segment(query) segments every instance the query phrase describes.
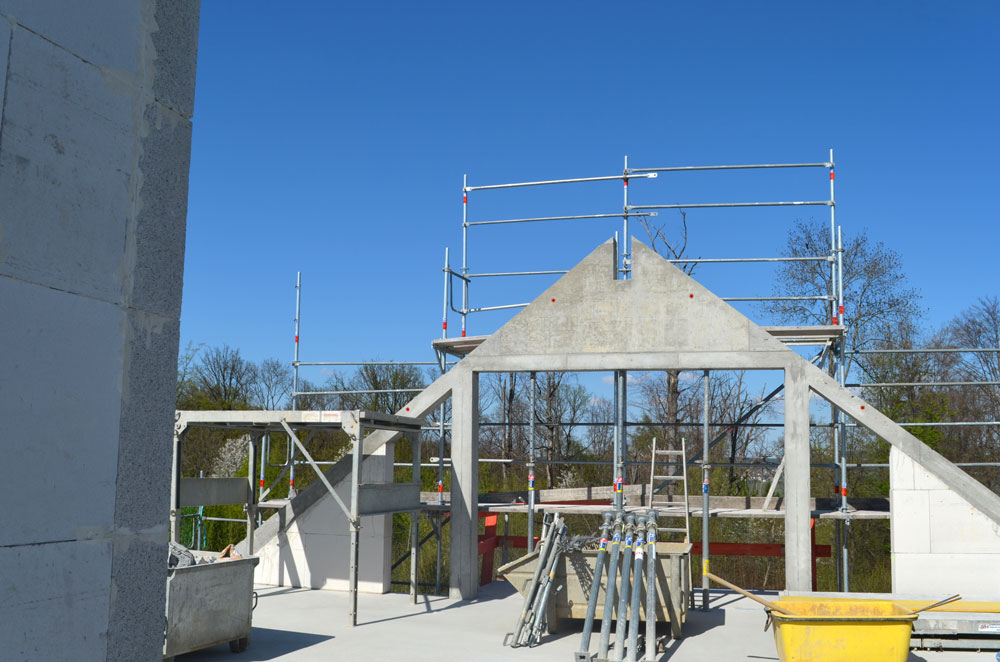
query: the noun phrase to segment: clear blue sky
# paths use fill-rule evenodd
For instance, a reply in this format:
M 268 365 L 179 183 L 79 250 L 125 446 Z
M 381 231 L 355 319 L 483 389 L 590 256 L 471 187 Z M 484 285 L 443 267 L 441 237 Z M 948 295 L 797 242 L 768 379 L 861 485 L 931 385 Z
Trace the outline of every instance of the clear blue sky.
M 838 218 L 848 235 L 862 229 L 901 253 L 913 285 L 921 290 L 931 326 L 945 322 L 980 296 L 1000 294 L 998 214 L 1000 7 L 996 2 L 802 3 L 323 3 L 202 2 L 181 341 L 238 347 L 249 359 L 292 358 L 295 271 L 303 271 L 302 360 L 433 359 L 428 343 L 440 334 L 444 247 L 459 264 L 462 173 L 471 184 L 620 174 L 626 153 L 633 167 L 733 163 L 825 161 L 830 147 L 836 149 Z M 469 264 L 474 271 L 569 268 L 621 226 L 610 220 L 473 229 Z M 634 183 L 633 199 L 655 203 L 827 198 L 828 182 L 824 170 L 679 176 Z M 710 257 L 775 256 L 793 218 L 829 215 L 825 207 L 812 209 L 690 212 L 691 254 Z M 470 194 L 471 219 L 620 211 L 621 183 Z M 767 267 L 699 271 L 701 280 L 723 297 L 769 294 Z M 538 278 L 508 284 L 477 282 L 473 306 L 528 301 L 550 281 Z M 507 317 L 493 314 L 470 317 L 470 334 L 489 333 Z

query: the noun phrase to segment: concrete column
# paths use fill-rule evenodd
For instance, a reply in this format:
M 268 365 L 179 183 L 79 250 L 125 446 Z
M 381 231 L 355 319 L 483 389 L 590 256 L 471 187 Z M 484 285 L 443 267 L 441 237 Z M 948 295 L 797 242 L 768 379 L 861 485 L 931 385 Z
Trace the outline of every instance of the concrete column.
M 450 597 L 468 600 L 477 597 L 479 578 L 478 555 L 478 482 L 479 394 L 478 373 L 463 368 L 465 374 L 461 375 L 452 392 L 452 420 L 453 424 L 451 450 L 452 466 L 451 495 Z
M 810 492 L 809 387 L 801 366 L 795 365 L 785 369 L 785 435 L 784 439 L 785 457 L 785 556 L 786 590 L 801 591 L 811 591 Z

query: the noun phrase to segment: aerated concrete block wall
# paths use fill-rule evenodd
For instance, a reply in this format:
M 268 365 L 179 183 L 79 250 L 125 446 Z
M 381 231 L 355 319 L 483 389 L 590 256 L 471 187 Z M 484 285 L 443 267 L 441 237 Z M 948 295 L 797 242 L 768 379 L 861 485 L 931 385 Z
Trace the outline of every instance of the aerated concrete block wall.
M 198 0 L 0 0 L 0 422 L 0 501 L 5 505 L 0 534 L 0 659 L 6 660 L 155 660 L 162 652 L 171 452 L 199 6 Z
M 1000 583 L 1000 526 L 898 449 L 892 447 L 890 454 L 892 581 L 894 592 L 932 595 L 961 593 L 964 597 L 994 600 Z
M 255 551 L 260 561 L 255 571 L 255 583 L 285 587 L 298 587 L 344 591 L 348 590 L 350 540 L 348 519 L 331 495 L 325 491 L 319 499 Z M 358 591 L 368 593 L 387 593 L 391 590 L 392 514 L 361 517 L 360 553 Z M 393 482 L 393 444 L 388 444 L 366 458 L 362 465 L 362 483 Z M 349 477 L 333 486 L 345 504 L 350 504 L 351 481 Z

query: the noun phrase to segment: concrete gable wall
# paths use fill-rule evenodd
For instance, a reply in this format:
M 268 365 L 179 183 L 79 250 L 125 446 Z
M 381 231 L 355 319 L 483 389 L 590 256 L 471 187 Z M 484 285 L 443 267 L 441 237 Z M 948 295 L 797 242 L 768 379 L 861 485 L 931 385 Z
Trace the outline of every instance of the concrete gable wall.
M 488 357 L 530 355 L 680 353 L 735 353 L 758 351 L 794 354 L 739 312 L 640 242 L 633 239 L 633 278 L 626 280 L 614 280 L 615 249 L 611 240 L 600 246 L 482 344 L 470 357 L 474 364 Z M 785 359 L 770 367 L 781 367 Z

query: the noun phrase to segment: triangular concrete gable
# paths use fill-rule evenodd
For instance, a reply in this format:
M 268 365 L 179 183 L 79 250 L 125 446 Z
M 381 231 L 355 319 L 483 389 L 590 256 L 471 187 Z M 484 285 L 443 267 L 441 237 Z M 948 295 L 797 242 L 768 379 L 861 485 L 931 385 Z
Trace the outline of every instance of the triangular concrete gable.
M 483 343 L 473 354 L 477 362 L 490 356 L 638 353 L 702 352 L 731 353 L 748 351 L 794 353 L 723 300 L 640 242 L 633 239 L 633 277 L 627 280 L 615 280 L 615 243 L 609 240 L 595 250 Z

